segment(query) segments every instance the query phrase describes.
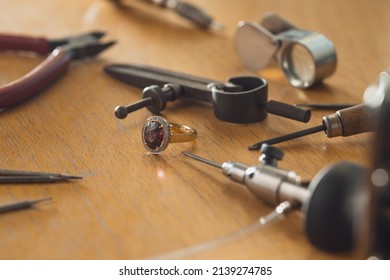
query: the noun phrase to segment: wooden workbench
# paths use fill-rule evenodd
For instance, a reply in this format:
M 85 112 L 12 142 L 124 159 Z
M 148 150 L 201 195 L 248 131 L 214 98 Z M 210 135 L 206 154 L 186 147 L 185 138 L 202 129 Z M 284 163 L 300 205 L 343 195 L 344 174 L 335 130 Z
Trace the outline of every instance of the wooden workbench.
M 186 150 L 219 162 L 232 160 L 254 165 L 258 162 L 259 152 L 246 150 L 248 145 L 261 140 L 320 124 L 323 116 L 333 112 L 314 111 L 310 122 L 305 124 L 270 115 L 264 121 L 246 125 L 234 125 L 215 119 L 211 106 L 181 101 L 172 102 L 161 115 L 172 122 L 190 125 L 199 132 L 195 142 L 172 144 L 159 156 L 148 154 L 141 143 L 141 129 L 150 112 L 145 109 L 137 111 L 124 120 L 117 119 L 113 112 L 115 107 L 137 101 L 140 97 L 141 90 L 122 83 L 102 73 L 103 66 L 112 63 L 141 63 L 222 81 L 234 76 L 258 74 L 269 81 L 269 98 L 290 103 L 314 102 L 359 103 L 367 86 L 376 82 L 380 72 L 390 67 L 390 0 L 269 1 L 253 0 L 236 1 L 214 0 L 192 0 L 225 26 L 224 32 L 208 32 L 197 28 L 171 12 L 133 2 L 133 8 L 119 10 L 108 1 L 98 0 L 68 1 L 21 1 L 3 0 L 0 11 L 0 32 L 56 38 L 96 30 L 107 31 L 106 40 L 117 40 L 116 44 L 94 59 L 72 62 L 66 74 L 38 96 L 18 106 L 0 113 L 0 168 L 70 173 L 85 176 L 79 181 L 50 184 L 0 185 L 0 203 L 51 196 L 52 201 L 34 209 L 0 215 L 0 259 L 143 259 L 152 258 L 217 238 L 245 227 L 273 210 L 241 186 L 228 180 L 221 172 L 183 156 L 180 151 Z M 248 71 L 240 62 L 235 52 L 232 39 L 239 20 L 257 21 L 268 11 L 276 12 L 299 27 L 324 33 L 333 41 L 337 49 L 338 65 L 336 73 L 320 86 L 307 91 L 291 87 L 278 67 L 272 66 L 256 73 Z M 348 254 L 328 254 L 313 247 L 306 239 L 302 225 L 302 215 L 296 212 L 268 228 L 220 248 L 185 257 L 199 259 L 347 259 L 353 257 Z M 304 179 L 310 179 L 323 167 L 338 161 L 347 160 L 370 166 L 370 134 L 329 139 L 322 133 L 278 145 L 286 152 L 280 167 L 295 171 Z M 21 76 L 42 61 L 42 57 L 0 52 L 0 84 L 5 84 Z

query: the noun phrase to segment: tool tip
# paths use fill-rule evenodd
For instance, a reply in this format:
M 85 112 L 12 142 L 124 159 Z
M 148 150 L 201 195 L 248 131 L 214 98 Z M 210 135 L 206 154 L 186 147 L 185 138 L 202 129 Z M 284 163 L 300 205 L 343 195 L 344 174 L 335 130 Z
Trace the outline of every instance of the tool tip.
M 83 179 L 83 176 L 76 176 L 72 175 L 68 177 L 68 179 L 77 180 L 78 179 L 79 180 Z
M 116 40 L 112 40 L 103 44 L 104 48 L 104 49 L 108 48 L 115 44 L 116 44 L 117 41 Z
M 106 33 L 101 31 L 93 31 L 95 32 L 91 32 L 90 34 L 97 39 L 99 39 L 103 37 L 103 35 L 104 37 Z
M 116 43 L 117 42 L 113 40 L 105 43 L 101 43 L 91 44 L 91 46 L 86 48 L 86 51 L 81 55 L 88 56 L 95 56 L 102 52 Z
M 248 147 L 248 150 L 259 150 L 262 144 L 263 143 L 259 144 L 258 143 L 254 144 Z
M 31 206 L 36 204 L 44 202 L 49 201 L 53 198 L 49 197 L 42 197 L 44 198 L 33 199 L 35 200 L 30 200 L 28 201 Z
M 112 65 L 107 65 L 103 67 L 104 72 L 109 73 L 111 73 L 114 66 Z
M 83 179 L 83 177 L 78 175 L 61 174 L 60 174 L 57 178 L 56 176 L 57 179 L 62 180 L 72 180 Z
M 218 163 L 211 160 L 206 159 L 196 155 L 190 153 L 186 151 L 182 151 L 182 154 L 191 158 L 199 161 L 210 165 L 218 168 L 222 168 L 222 165 Z
M 103 68 L 104 72 L 115 77 L 118 73 L 122 73 L 124 69 L 124 67 L 118 64 L 110 64 L 112 65 L 107 65 Z
M 209 26 L 212 29 L 218 31 L 223 31 L 225 27 L 225 26 L 220 23 L 216 21 L 212 21 Z

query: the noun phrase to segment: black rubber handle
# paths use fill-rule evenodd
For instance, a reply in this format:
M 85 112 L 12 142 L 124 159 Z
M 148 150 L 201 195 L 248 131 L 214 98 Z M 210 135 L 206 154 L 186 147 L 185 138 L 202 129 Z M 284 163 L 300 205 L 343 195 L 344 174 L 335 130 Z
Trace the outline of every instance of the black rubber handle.
M 273 114 L 291 119 L 302 122 L 306 123 L 310 120 L 311 116 L 311 111 L 307 109 L 297 107 L 297 106 L 292 105 L 272 100 L 271 100 L 269 101 L 268 101 L 266 106 L 267 108 L 267 112 Z

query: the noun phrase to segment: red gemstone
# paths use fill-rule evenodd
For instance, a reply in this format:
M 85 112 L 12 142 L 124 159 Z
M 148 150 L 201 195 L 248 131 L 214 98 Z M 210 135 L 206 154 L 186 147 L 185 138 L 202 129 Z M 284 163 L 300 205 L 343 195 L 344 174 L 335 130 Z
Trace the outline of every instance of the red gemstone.
M 164 139 L 164 131 L 163 126 L 159 123 L 155 121 L 152 121 L 147 123 L 144 129 L 144 140 L 146 145 L 152 150 L 157 150 L 162 146 Z

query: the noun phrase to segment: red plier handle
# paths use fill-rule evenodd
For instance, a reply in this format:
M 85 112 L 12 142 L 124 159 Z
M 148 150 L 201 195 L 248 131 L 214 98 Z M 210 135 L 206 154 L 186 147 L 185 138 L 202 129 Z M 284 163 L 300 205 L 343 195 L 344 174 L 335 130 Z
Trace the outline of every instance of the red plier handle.
M 42 55 L 47 54 L 51 52 L 49 41 L 45 38 L 41 37 L 37 37 L 19 36 L 12 35 L 0 34 L 0 50 L 12 50 L 29 51 L 37 53 Z
M 106 48 L 114 44 L 114 42 L 100 43 L 99 39 L 105 34 L 101 32 L 93 32 L 82 35 L 56 40 L 50 40 L 41 37 L 37 38 L 25 36 L 17 36 L 4 34 L 0 34 L 0 50 L 30 51 L 43 55 L 48 54 L 48 56 L 37 66 L 28 73 L 16 80 L 6 85 L 0 87 L 0 108 L 3 109 L 16 105 L 36 95 L 48 86 L 62 74 L 66 71 L 70 61 L 73 59 L 78 59 L 89 56 L 94 56 Z
M 38 94 L 47 86 L 65 71 L 71 59 L 70 53 L 65 51 L 59 47 L 53 51 L 50 55 L 31 71 L 20 78 L 4 86 L 0 87 L 0 108 L 7 108 L 20 103 Z M 49 44 L 48 40 L 41 38 L 37 38 L 7 35 L 0 35 L 0 50 L 10 50 L 31 51 L 40 54 L 46 54 L 50 53 Z

